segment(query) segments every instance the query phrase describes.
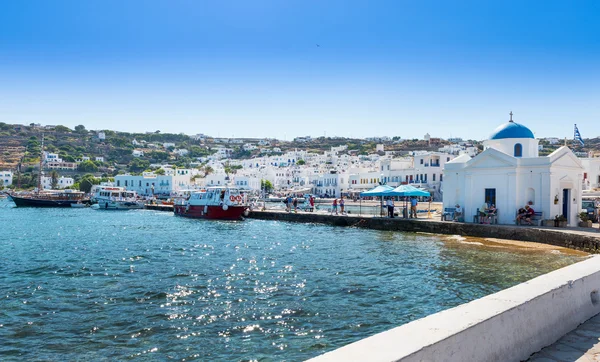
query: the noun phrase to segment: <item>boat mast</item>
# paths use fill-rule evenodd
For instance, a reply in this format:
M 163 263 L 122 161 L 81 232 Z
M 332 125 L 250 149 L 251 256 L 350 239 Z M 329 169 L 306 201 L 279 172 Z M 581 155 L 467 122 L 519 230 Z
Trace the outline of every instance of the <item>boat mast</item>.
M 42 190 L 41 185 L 42 187 L 42 172 L 43 168 L 42 163 L 43 165 L 44 150 L 44 134 L 42 133 L 41 151 L 39 167 L 38 180 L 38 193 Z

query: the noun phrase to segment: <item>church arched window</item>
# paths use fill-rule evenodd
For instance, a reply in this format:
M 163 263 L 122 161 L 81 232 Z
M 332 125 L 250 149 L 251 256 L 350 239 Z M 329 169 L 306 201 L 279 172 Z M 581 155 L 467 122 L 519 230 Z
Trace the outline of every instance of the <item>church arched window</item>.
M 514 157 L 522 157 L 522 145 L 520 143 L 516 143 L 514 147 Z

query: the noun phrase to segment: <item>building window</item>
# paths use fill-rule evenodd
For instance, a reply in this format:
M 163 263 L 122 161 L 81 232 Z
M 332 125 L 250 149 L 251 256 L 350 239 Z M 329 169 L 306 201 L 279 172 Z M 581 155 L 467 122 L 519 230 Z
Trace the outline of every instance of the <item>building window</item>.
M 436 180 L 436 174 L 432 174 L 432 181 L 435 182 Z
M 120 180 L 117 180 L 117 187 L 121 186 L 120 185 Z
M 489 205 L 494 204 L 495 206 L 496 202 L 496 189 L 485 189 L 485 202 Z
M 522 145 L 518 143 L 514 145 L 514 157 L 522 157 Z
M 126 179 L 125 181 L 125 187 L 129 186 L 128 185 L 128 181 Z
M 440 182 L 444 181 L 443 180 L 443 174 L 440 174 Z
M 420 159 L 420 164 L 424 164 L 424 160 L 422 159 Z

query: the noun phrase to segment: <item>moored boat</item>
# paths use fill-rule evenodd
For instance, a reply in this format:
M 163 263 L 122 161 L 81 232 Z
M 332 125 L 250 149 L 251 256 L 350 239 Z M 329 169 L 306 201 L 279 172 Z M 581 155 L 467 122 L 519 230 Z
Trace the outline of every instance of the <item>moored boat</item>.
M 97 209 L 112 210 L 121 210 L 142 209 L 144 206 L 143 202 L 137 198 L 137 193 L 134 191 L 129 191 L 122 187 L 106 186 L 99 186 L 95 188 L 94 200 L 98 203 Z
M 8 197 L 14 202 L 17 207 L 71 207 L 72 204 L 77 204 L 78 202 L 85 203 L 89 203 L 89 200 L 85 198 L 85 193 L 73 190 L 44 190 L 46 191 L 24 194 L 15 194 L 17 193 L 8 194 Z
M 194 192 L 186 199 L 182 199 L 175 201 L 174 210 L 175 215 L 192 218 L 214 219 L 227 220 L 241 220 L 248 210 L 247 201 L 247 197 L 237 188 L 227 186 L 218 187 L 210 187 L 205 190 Z

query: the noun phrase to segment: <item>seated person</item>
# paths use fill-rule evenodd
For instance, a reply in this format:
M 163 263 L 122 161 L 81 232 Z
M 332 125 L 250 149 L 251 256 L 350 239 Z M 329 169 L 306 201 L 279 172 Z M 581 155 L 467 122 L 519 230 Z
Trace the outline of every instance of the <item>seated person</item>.
M 489 207 L 487 203 L 485 203 L 479 208 L 478 213 L 479 211 L 479 220 L 480 224 L 483 224 L 485 222 L 487 222 L 488 209 Z
M 532 221 L 531 219 L 535 214 L 535 212 L 533 208 L 532 208 L 528 205 L 526 205 L 525 208 L 526 210 L 524 219 L 525 221 L 528 225 L 532 225 Z
M 489 218 L 490 218 L 490 223 L 496 216 L 497 210 L 494 204 L 491 204 L 489 208 L 487 213 Z
M 459 204 L 456 204 L 455 209 L 454 216 L 453 220 L 456 221 L 460 221 L 463 217 L 463 213 L 462 209 Z
M 519 208 L 517 214 L 516 221 L 517 225 L 519 225 L 521 220 L 525 218 L 526 213 L 526 209 L 524 208 Z

